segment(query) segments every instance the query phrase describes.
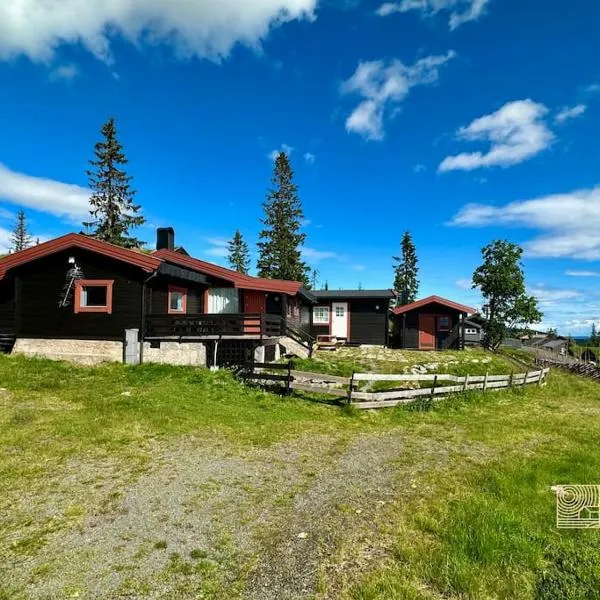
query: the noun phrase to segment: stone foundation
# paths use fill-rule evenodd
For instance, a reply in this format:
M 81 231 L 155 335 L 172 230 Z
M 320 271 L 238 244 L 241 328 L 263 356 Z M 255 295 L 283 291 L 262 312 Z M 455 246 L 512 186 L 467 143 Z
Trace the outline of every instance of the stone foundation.
M 159 348 L 152 348 L 150 343 L 145 341 L 143 351 L 143 362 L 176 365 L 184 365 L 204 367 L 207 365 L 206 345 L 203 343 L 193 343 L 189 342 L 183 343 L 162 341 Z
M 123 362 L 123 343 L 112 341 L 52 339 L 33 339 L 17 338 L 12 353 L 34 357 L 41 357 L 56 360 L 65 360 L 86 365 L 95 365 L 107 362 Z

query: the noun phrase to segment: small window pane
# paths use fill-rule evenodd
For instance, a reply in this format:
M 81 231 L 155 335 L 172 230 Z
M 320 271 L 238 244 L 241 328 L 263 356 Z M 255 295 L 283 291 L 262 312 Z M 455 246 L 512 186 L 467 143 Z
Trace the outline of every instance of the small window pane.
M 438 319 L 438 330 L 444 330 L 446 331 L 450 329 L 450 320 L 448 316 L 440 316 Z
M 344 317 L 345 313 L 344 307 L 338 306 L 336 308 L 336 317 Z
M 329 324 L 329 307 L 314 307 L 313 312 L 313 323 Z
M 170 310 L 177 312 L 183 312 L 183 293 L 176 291 L 172 291 L 170 297 Z
M 83 286 L 81 294 L 81 305 L 84 307 L 107 307 L 107 298 L 108 294 L 106 286 Z

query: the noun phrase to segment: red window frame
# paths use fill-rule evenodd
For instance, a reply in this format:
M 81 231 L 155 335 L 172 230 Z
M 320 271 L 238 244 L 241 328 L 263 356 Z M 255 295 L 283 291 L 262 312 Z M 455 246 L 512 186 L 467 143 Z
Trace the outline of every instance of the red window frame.
M 75 302 L 74 311 L 76 314 L 81 313 L 99 313 L 112 314 L 113 296 L 113 290 L 114 280 L 77 280 L 75 283 Z M 82 305 L 82 292 L 84 287 L 106 287 L 107 302 L 106 306 L 86 306 Z
M 187 299 L 188 289 L 186 288 L 170 285 L 169 284 L 168 293 L 168 304 L 167 308 L 168 310 L 168 314 L 187 314 Z M 175 310 L 171 308 L 171 297 L 174 292 L 181 293 L 182 295 L 182 310 Z
M 452 325 L 452 321 L 450 316 L 448 315 L 439 315 L 437 321 L 437 331 L 446 332 L 451 331 Z M 448 325 L 447 327 L 442 327 L 442 319 L 447 319 Z

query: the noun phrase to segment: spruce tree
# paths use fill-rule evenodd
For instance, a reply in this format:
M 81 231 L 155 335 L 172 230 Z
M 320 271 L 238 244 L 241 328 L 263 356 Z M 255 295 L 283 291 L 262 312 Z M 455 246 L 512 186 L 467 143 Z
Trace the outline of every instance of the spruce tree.
M 239 230 L 236 231 L 233 237 L 228 243 L 228 261 L 231 267 L 239 273 L 248 274 L 250 263 L 250 259 L 248 246 Z
M 300 232 L 301 224 L 304 216 L 296 185 L 293 180 L 294 175 L 287 155 L 282 151 L 276 158 L 272 180 L 272 187 L 263 206 L 266 214 L 262 220 L 264 228 L 260 233 L 258 268 L 258 273 L 260 277 L 299 281 L 308 286 L 308 266 L 302 261 L 300 249 L 305 240 L 306 235 Z
M 102 127 L 101 132 L 103 139 L 95 145 L 95 159 L 90 161 L 91 169 L 87 170 L 92 195 L 90 199 L 91 211 L 90 209 L 91 221 L 83 223 L 89 236 L 127 248 L 140 248 L 144 243 L 130 234 L 130 229 L 145 224 L 145 219 L 140 213 L 140 205 L 135 204 L 133 200 L 136 192 L 130 186 L 131 179 L 122 168 L 128 161 L 118 140 L 115 120 L 111 117 Z
M 395 275 L 394 282 L 394 290 L 398 293 L 397 302 L 397 306 L 414 302 L 417 297 L 419 288 L 418 271 L 416 251 L 410 232 L 406 231 L 403 236 L 401 243 L 401 257 L 392 257 L 396 263 L 394 266 Z
M 23 210 L 19 210 L 11 238 L 12 245 L 10 250 L 13 252 L 18 252 L 24 250 L 32 245 L 32 239 L 28 231 L 26 220 L 26 215 Z
M 594 346 L 598 345 L 598 341 L 599 341 L 597 330 L 595 322 L 592 323 L 592 324 L 590 340 L 590 344 Z

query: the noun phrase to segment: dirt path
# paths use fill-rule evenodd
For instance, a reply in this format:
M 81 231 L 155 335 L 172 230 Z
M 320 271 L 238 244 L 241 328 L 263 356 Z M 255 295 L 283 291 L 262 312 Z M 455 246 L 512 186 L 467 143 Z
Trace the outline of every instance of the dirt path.
M 330 436 L 300 438 L 265 449 L 234 448 L 229 442 L 186 437 L 175 442 L 154 442 L 144 469 L 140 471 L 111 458 L 73 460 L 49 475 L 48 492 L 41 496 L 34 491 L 14 499 L 11 509 L 40 522 L 44 534 L 38 544 L 16 552 L 17 539 L 0 542 L 4 567 L 3 584 L 23 598 L 181 598 L 214 597 L 267 599 L 306 598 L 315 594 L 330 559 L 341 547 L 351 544 L 359 548 L 362 539 L 376 531 L 378 516 L 394 496 L 399 474 L 394 464 L 402 451 L 403 441 L 399 432 L 346 438 Z

